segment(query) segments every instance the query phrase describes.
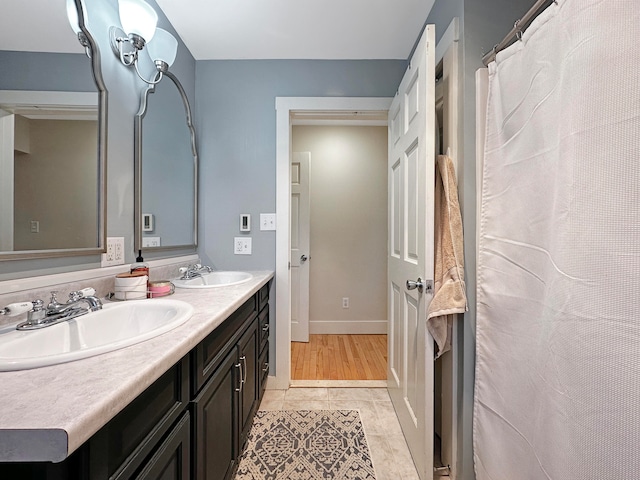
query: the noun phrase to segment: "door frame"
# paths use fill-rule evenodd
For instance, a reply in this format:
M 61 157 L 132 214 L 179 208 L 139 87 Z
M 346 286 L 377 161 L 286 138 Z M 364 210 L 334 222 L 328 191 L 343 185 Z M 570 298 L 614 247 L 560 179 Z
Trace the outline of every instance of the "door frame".
M 275 367 L 276 375 L 269 377 L 267 389 L 289 389 L 291 379 L 290 345 L 291 341 L 290 281 L 289 263 L 290 259 L 290 165 L 292 143 L 291 115 L 296 112 L 349 111 L 388 111 L 392 98 L 382 97 L 378 98 L 370 97 L 276 97 L 275 103 L 276 111 L 276 262 L 275 285 L 276 298 L 275 313 Z

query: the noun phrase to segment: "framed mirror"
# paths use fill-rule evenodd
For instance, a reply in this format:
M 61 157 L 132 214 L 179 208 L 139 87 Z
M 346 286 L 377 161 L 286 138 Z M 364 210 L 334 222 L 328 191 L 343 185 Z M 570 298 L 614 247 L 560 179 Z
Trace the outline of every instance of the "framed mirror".
M 195 133 L 189 101 L 179 80 L 168 70 L 160 82 L 146 90 L 142 98 L 140 110 L 135 120 L 135 169 L 136 173 L 135 214 L 135 250 L 156 251 L 195 248 L 197 244 L 197 194 L 198 158 Z
M 0 57 L 5 59 L 3 68 L 11 68 L 4 83 L 21 83 L 23 78 L 29 78 L 29 85 L 20 85 L 27 90 L 0 90 L 0 261 L 55 257 L 94 255 L 104 252 L 105 234 L 106 103 L 107 95 L 100 69 L 100 54 L 94 40 L 84 25 L 84 14 L 81 0 L 75 0 L 80 31 L 84 34 L 87 54 L 52 51 L 55 45 L 71 44 L 75 52 L 84 50 L 69 25 L 64 2 L 52 2 L 52 11 L 39 12 L 24 2 L 0 7 L 0 16 L 7 7 L 16 18 L 18 31 L 25 31 L 34 20 L 44 15 L 52 28 L 39 33 L 29 51 L 0 51 Z M 93 78 L 82 85 L 95 83 L 95 91 L 65 91 L 69 85 L 83 84 L 77 78 L 86 75 Z M 33 82 L 32 67 L 42 71 Z M 40 45 L 42 52 L 34 51 Z M 41 69 L 45 65 L 52 65 L 47 69 Z

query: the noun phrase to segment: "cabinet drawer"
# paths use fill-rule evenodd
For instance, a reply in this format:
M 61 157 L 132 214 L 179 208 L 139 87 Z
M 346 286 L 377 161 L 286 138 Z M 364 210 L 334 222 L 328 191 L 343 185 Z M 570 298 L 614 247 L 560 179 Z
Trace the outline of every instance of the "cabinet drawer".
M 267 305 L 259 314 L 259 350 L 260 352 L 264 349 L 268 342 L 270 326 L 269 317 L 269 309 Z
M 271 282 L 271 280 L 260 289 L 257 295 L 258 297 L 258 304 L 259 310 L 261 310 L 267 305 L 269 298 L 269 289 Z
M 246 323 L 257 315 L 257 295 L 254 295 L 195 347 L 192 352 L 194 357 L 193 366 L 194 370 L 193 377 L 193 395 L 197 394 L 214 372 L 231 347 L 242 333 Z
M 91 478 L 107 478 L 115 480 L 122 480 L 130 478 L 139 470 L 144 460 L 156 447 L 161 438 L 166 434 L 185 409 L 189 401 L 189 366 L 188 357 L 185 357 L 149 387 L 133 401 L 90 440 L 89 447 Z
M 169 434 L 146 464 L 141 472 L 136 476 L 136 480 L 190 480 L 191 476 L 190 433 L 190 417 L 187 411 Z

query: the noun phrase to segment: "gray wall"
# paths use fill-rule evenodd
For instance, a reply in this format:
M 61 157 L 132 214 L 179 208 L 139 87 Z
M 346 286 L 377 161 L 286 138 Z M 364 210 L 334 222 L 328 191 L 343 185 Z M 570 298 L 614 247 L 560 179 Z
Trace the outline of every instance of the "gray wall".
M 297 125 L 292 128 L 292 151 L 297 152 L 310 152 L 310 226 L 309 301 L 309 333 L 387 333 L 387 196 L 388 130 L 386 126 L 325 126 Z M 342 308 L 343 297 L 349 298 L 349 308 Z
M 134 137 L 133 132 L 134 116 L 138 112 L 140 97 L 145 86 L 132 69 L 122 66 L 112 52 L 109 43 L 108 32 L 110 25 L 119 25 L 117 0 L 85 1 L 87 12 L 86 24 L 99 45 L 102 76 L 108 92 L 107 191 L 107 236 L 125 236 L 125 263 L 131 263 L 135 260 L 133 235 L 134 227 Z M 82 54 L 68 54 L 0 52 L 0 89 L 6 89 L 95 91 L 88 59 Z M 69 258 L 0 262 L 0 280 L 99 267 L 99 257 L 71 257 Z M 192 105 L 195 101 L 195 61 L 155 2 L 148 0 L 159 14 L 158 26 L 171 32 L 179 41 L 178 56 L 171 70 L 180 80 Z M 151 61 L 143 55 L 141 66 L 142 74 L 151 77 L 152 69 Z M 189 250 L 173 252 L 171 256 L 194 252 Z M 52 71 L 61 71 L 61 77 L 53 78 Z M 146 255 L 150 260 L 167 254 Z
M 198 61 L 196 68 L 196 125 L 199 141 L 201 165 L 200 173 L 199 252 L 204 262 L 221 269 L 275 269 L 275 232 L 260 232 L 257 226 L 260 213 L 275 213 L 276 183 L 276 123 L 275 100 L 276 96 L 324 96 L 393 97 L 405 70 L 406 62 L 393 60 L 373 61 L 311 61 L 301 60 L 239 61 Z M 239 236 L 239 217 L 240 213 L 251 213 L 253 220 L 252 237 L 253 255 L 233 255 L 233 236 Z
M 96 87 L 91 72 L 90 60 L 83 54 L 0 51 L 0 90 L 41 90 L 64 91 L 96 92 Z

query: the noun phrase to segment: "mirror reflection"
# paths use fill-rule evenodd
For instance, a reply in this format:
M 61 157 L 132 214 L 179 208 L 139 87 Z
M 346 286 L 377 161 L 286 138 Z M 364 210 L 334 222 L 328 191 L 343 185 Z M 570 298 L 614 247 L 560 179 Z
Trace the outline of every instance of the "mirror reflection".
M 13 170 L 13 175 L 7 174 L 2 190 L 3 204 L 13 204 L 13 214 L 5 212 L 0 230 L 0 251 L 17 251 L 90 248 L 98 246 L 98 186 L 99 176 L 97 159 L 98 141 L 98 130 L 97 95 L 90 95 L 93 105 L 57 105 L 49 106 L 36 103 L 25 105 L 17 104 L 0 104 L 0 115 L 5 126 L 13 126 L 13 136 L 6 136 L 1 148 L 5 154 L 1 160 L 7 167 L 4 171 Z M 46 96 L 55 98 L 55 94 L 41 92 Z
M 100 253 L 103 244 L 104 222 L 102 213 L 103 185 L 103 149 L 100 132 L 105 128 L 103 103 L 106 98 L 98 68 L 85 53 L 69 23 L 65 2 L 58 1 L 34 10 L 26 1 L 0 6 L 0 15 L 7 16 L 6 29 L 0 36 L 4 48 L 0 52 L 0 128 L 0 180 L 0 260 L 9 260 Z M 19 32 L 29 30 L 29 25 L 41 18 L 46 18 L 49 28 L 39 31 L 22 50 L 19 43 L 8 41 Z
M 136 248 L 146 250 L 191 247 L 196 245 L 196 194 L 197 158 L 194 133 L 191 121 L 191 113 L 187 98 L 179 81 L 171 72 L 167 72 L 161 82 L 148 91 L 142 106 L 142 112 L 138 117 L 138 126 L 136 134 L 138 169 L 139 173 L 137 214 L 138 220 Z

